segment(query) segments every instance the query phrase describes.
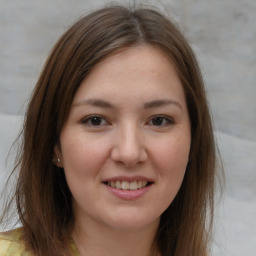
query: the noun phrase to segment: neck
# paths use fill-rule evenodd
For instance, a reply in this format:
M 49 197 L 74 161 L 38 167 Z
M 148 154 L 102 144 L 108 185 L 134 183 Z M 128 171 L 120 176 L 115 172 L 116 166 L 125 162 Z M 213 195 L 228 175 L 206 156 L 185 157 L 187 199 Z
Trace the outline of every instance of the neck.
M 143 228 L 139 230 L 119 230 L 108 227 L 109 226 L 100 225 L 97 223 L 85 223 L 77 222 L 74 226 L 72 237 L 74 241 L 81 256 L 121 256 L 131 256 L 129 255 L 138 256 L 159 256 L 154 245 L 154 241 L 158 226 L 159 222 L 154 223 L 149 227 Z

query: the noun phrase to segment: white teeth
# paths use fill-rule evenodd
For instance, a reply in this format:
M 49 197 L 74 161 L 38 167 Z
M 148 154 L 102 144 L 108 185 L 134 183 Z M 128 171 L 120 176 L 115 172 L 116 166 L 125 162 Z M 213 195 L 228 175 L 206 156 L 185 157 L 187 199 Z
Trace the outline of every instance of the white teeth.
M 125 181 L 124 180 L 121 184 L 121 188 L 124 190 L 128 190 L 130 186 L 129 187 L 129 182 Z
M 126 181 L 109 181 L 108 184 L 110 186 L 117 189 L 128 190 L 135 190 L 145 187 L 148 183 L 147 181 L 143 181 L 139 180 L 141 181 L 134 181 L 130 182 Z
M 121 189 L 121 182 L 120 181 L 116 181 L 115 187 L 118 189 Z
M 138 185 L 136 181 L 134 181 L 130 183 L 129 189 L 132 190 L 137 190 L 138 189 Z

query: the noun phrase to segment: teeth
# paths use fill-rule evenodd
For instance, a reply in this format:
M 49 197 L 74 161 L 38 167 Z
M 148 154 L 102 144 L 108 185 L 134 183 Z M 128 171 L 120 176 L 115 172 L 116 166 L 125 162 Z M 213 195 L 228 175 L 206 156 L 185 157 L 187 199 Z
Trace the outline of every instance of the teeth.
M 121 183 L 121 186 L 122 190 L 128 190 L 130 188 L 129 183 L 130 182 L 124 181 Z
M 121 182 L 120 181 L 116 181 L 116 186 L 114 186 L 118 189 L 121 189 Z
M 146 181 L 134 181 L 130 182 L 126 181 L 109 181 L 108 184 L 110 186 L 117 189 L 128 190 L 137 190 L 146 186 L 149 183 Z
M 130 183 L 129 188 L 131 190 L 137 190 L 138 189 L 138 185 L 136 181 L 134 181 Z

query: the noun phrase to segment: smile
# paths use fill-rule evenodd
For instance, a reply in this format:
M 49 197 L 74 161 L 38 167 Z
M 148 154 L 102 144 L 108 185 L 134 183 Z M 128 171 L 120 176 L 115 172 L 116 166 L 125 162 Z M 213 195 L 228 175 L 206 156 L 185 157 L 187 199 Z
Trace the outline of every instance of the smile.
M 149 191 L 151 190 L 153 184 L 155 183 L 154 180 L 145 177 L 139 176 L 127 177 L 123 176 L 119 176 L 117 177 L 113 177 L 103 181 L 103 183 L 107 189 L 109 191 L 114 195 L 119 198 L 123 200 L 136 200 L 140 198 Z
M 149 183 L 150 182 L 144 181 L 130 181 L 132 182 L 126 181 L 120 181 L 116 180 L 118 181 L 108 181 L 106 184 L 111 187 L 114 188 L 121 190 L 137 190 L 146 187 Z

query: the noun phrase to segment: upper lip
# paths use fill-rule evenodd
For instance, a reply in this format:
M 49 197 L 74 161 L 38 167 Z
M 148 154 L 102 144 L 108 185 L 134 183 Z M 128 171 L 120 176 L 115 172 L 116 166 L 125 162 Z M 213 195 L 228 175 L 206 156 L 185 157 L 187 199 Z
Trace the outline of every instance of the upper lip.
M 119 181 L 126 181 L 130 182 L 137 181 L 142 181 L 153 182 L 153 179 L 142 176 L 117 176 L 109 178 L 103 180 L 103 182 Z

